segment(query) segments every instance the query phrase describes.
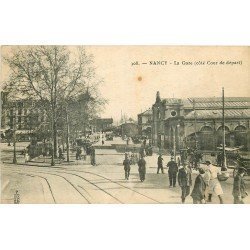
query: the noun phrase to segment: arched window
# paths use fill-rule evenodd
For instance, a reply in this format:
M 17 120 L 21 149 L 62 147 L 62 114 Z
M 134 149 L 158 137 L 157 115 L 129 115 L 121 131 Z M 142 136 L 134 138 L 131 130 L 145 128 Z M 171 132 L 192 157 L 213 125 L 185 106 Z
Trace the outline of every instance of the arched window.
M 242 125 L 240 125 L 236 127 L 235 130 L 236 131 L 241 132 L 245 132 L 246 131 L 246 127 Z
M 242 146 L 246 147 L 247 145 L 246 127 L 241 125 L 240 125 L 236 127 L 235 130 L 235 145 L 238 146 Z
M 222 132 L 223 130 L 223 126 L 220 126 L 217 130 L 218 132 Z M 225 125 L 225 130 L 226 132 L 230 132 L 230 129 L 226 126 Z
M 200 132 L 212 132 L 213 131 L 212 127 L 208 126 L 203 126 L 200 130 Z
M 212 127 L 206 125 L 201 128 L 200 131 L 198 138 L 199 138 L 198 140 L 199 148 L 202 150 L 212 150 L 213 148 L 214 142 L 213 135 L 213 131 Z

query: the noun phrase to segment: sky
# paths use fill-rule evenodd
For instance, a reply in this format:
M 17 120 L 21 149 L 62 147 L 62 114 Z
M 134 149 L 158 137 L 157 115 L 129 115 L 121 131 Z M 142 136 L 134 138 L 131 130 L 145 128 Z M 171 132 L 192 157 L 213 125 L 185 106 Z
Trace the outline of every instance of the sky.
M 100 91 L 103 97 L 107 99 L 108 103 L 103 111 L 100 115 L 104 118 L 112 117 L 115 121 L 119 120 L 121 116 L 121 112 L 129 117 L 136 119 L 138 113 L 152 107 L 152 105 L 155 101 L 156 92 L 159 91 L 162 98 L 171 98 L 206 97 L 221 96 L 221 88 L 225 87 L 225 96 L 250 96 L 250 47 L 238 47 L 204 46 L 200 47 L 190 46 L 92 46 L 86 46 L 86 51 L 94 55 L 95 65 L 98 76 L 104 78 L 104 83 L 100 87 Z M 2 54 L 6 54 L 9 48 L 2 46 Z M 239 64 L 225 64 L 228 62 L 236 62 Z M 2 72 L 6 70 L 2 67 Z M 134 63 L 139 65 L 132 65 Z
M 155 100 L 156 92 L 159 91 L 162 98 L 171 98 L 206 97 L 221 96 L 222 87 L 225 87 L 225 96 L 250 96 L 250 47 L 197 47 L 191 46 L 187 47 L 157 46 L 91 46 L 86 49 L 94 54 L 98 74 L 104 78 L 105 82 L 101 89 L 102 95 L 110 101 L 102 116 L 105 117 L 112 117 L 119 120 L 121 112 L 136 118 L 137 114 L 151 107 Z M 241 64 L 225 64 L 228 62 L 238 62 Z M 131 65 L 137 61 L 140 65 Z M 162 63 L 156 66 L 158 60 Z

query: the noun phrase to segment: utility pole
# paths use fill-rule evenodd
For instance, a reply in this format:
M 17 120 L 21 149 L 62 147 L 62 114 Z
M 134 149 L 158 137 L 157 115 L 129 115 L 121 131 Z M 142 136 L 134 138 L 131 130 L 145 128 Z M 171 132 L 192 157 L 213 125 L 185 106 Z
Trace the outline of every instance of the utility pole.
M 225 112 L 224 114 L 225 110 L 225 106 L 224 93 L 224 86 L 222 89 L 222 120 L 223 136 L 223 155 L 222 170 L 225 171 L 227 170 L 226 164 L 227 166 L 226 159 L 225 144 Z
M 194 117 L 195 121 L 194 125 L 195 131 L 195 149 L 197 150 L 198 149 L 198 145 L 197 130 L 197 119 L 196 108 L 196 104 L 194 99 L 193 98 L 193 103 Z
M 173 128 L 173 150 L 174 152 L 173 151 L 174 155 L 174 160 L 176 163 L 176 130 L 175 125 L 171 128 Z

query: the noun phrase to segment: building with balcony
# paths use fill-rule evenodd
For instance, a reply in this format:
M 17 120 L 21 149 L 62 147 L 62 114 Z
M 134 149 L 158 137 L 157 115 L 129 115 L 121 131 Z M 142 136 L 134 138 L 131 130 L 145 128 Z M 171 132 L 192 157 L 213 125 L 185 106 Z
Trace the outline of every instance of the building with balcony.
M 32 135 L 37 131 L 49 131 L 49 123 L 48 118 L 45 111 L 39 103 L 29 99 L 8 100 L 8 96 L 7 93 L 1 92 L 1 133 L 4 135 L 6 132 L 15 130 L 16 132 L 17 140 L 30 140 Z M 4 136 L 1 137 L 4 138 Z

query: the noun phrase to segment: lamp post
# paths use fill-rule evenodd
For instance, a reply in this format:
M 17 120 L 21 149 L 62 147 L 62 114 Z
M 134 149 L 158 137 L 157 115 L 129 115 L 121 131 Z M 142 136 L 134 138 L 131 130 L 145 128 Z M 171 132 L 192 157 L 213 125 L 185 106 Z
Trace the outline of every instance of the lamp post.
M 176 161 L 176 139 L 175 132 L 176 134 L 175 130 L 176 132 L 176 127 L 174 126 L 172 127 L 173 133 L 173 149 L 174 157 L 174 161 Z
M 180 152 L 181 145 L 180 138 L 180 124 L 178 123 L 176 127 L 177 127 L 177 135 L 178 139 L 177 137 L 178 145 L 178 151 Z
M 194 115 L 195 124 L 194 122 L 195 130 L 195 149 L 197 150 L 198 149 L 198 145 L 197 130 L 197 120 L 196 105 L 195 100 L 193 100 Z
M 225 131 L 225 113 L 224 115 L 225 109 L 224 93 L 224 86 L 222 89 L 222 120 L 223 136 L 223 155 L 222 170 L 225 171 L 227 170 L 226 164 L 227 166 L 226 159 L 225 143 L 225 136 L 226 138 Z

